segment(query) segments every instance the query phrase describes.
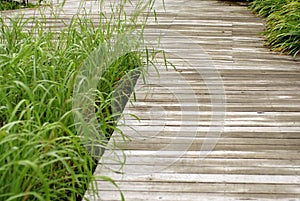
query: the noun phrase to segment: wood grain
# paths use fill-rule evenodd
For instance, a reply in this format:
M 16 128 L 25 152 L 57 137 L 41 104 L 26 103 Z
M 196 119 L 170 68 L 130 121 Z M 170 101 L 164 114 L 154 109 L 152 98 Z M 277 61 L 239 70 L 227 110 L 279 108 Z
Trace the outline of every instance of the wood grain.
M 300 104 L 300 64 L 299 59 L 272 52 L 263 46 L 264 39 L 259 33 L 265 29 L 263 20 L 256 17 L 245 7 L 214 0 L 190 1 L 176 0 L 166 2 L 166 13 L 158 2 L 157 11 L 159 23 L 151 22 L 146 28 L 145 35 L 152 39 L 158 36 L 157 32 L 168 33 L 162 40 L 162 45 L 169 59 L 176 67 L 176 71 L 159 66 L 159 77 L 155 71 L 150 69 L 147 79 L 148 83 L 138 82 L 136 89 L 136 102 L 129 103 L 124 112 L 124 117 L 119 123 L 119 127 L 128 138 L 126 142 L 116 131 L 110 143 L 113 148 L 106 151 L 95 173 L 97 175 L 107 175 L 115 179 L 127 200 L 274 200 L 300 200 Z M 120 200 L 120 195 L 116 188 L 104 181 L 98 180 L 99 197 L 104 200 Z M 220 77 L 222 81 L 226 103 L 222 102 L 222 96 L 214 96 L 212 90 L 207 86 L 218 88 Z M 210 152 L 201 154 L 205 143 L 216 144 Z M 221 134 L 212 133 L 214 128 L 222 128 Z M 211 71 L 210 61 L 218 73 Z M 87 192 L 86 197 L 92 198 L 91 192 Z M 227 105 L 222 113 L 222 103 Z M 223 118 L 223 122 L 213 120 Z M 219 107 L 218 112 L 212 110 Z M 163 59 L 157 59 L 163 63 Z M 138 118 L 130 114 L 135 114 Z

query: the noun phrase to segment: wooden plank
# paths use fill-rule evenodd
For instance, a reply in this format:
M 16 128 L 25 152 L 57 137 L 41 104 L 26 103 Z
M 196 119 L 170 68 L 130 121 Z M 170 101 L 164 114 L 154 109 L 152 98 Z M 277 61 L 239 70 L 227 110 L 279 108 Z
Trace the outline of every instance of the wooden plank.
M 299 194 L 288 194 L 290 195 L 282 194 L 278 194 L 274 193 L 274 194 L 269 193 L 265 194 L 256 194 L 250 193 L 246 194 L 242 194 L 226 193 L 226 191 L 219 193 L 194 193 L 172 192 L 152 192 L 144 191 L 146 192 L 138 191 L 140 192 L 132 191 L 126 191 L 125 194 L 125 200 L 147 201 L 156 200 L 189 201 L 193 200 L 194 201 L 213 201 L 217 200 L 228 201 L 247 200 L 264 201 L 284 201 L 288 200 L 291 201 L 295 201 L 299 200 Z M 103 191 L 99 197 L 96 197 L 92 195 L 88 195 L 88 199 L 89 198 L 94 201 L 99 200 L 121 200 L 120 196 L 117 192 L 111 191 Z
M 163 165 L 143 164 L 139 164 L 139 169 L 150 170 L 154 167 L 159 170 L 163 170 L 163 172 L 168 173 L 175 173 L 175 172 L 179 174 L 183 173 L 188 174 L 188 173 L 195 174 L 231 174 L 264 175 L 269 175 L 271 178 L 271 175 L 299 175 L 300 167 L 288 167 L 288 165 L 280 167 L 276 166 L 256 167 L 258 166 L 232 166 L 226 165 L 226 167 L 220 165 L 218 166 L 207 166 L 203 165 L 195 166 L 189 165 L 191 166 L 186 166 L 179 164 L 173 163 L 172 165 L 167 167 L 167 168 Z M 119 165 L 111 163 L 106 163 L 105 165 L 110 167 L 102 167 L 101 175 L 105 174 L 105 172 L 109 172 L 113 171 L 118 172 L 122 172 L 120 173 L 131 171 L 136 169 L 136 164 L 126 164 L 126 169 L 122 169 Z
M 299 191 L 299 186 L 295 185 L 289 185 L 289 189 L 286 192 L 282 193 L 282 189 L 286 186 L 278 184 L 257 184 L 253 185 L 249 184 L 235 184 L 222 182 L 218 183 L 194 182 L 196 183 L 181 183 L 178 185 L 173 183 L 163 182 L 159 182 L 151 181 L 146 185 L 141 182 L 127 182 L 129 183 L 120 182 L 119 185 L 120 189 L 125 192 L 129 191 L 142 192 L 169 192 L 192 193 L 208 193 L 215 192 L 216 194 L 220 193 L 224 193 L 224 187 L 226 187 L 225 193 L 238 193 L 242 194 L 245 193 L 252 194 L 250 193 L 265 194 L 271 194 L 270 192 L 274 191 L 280 194 L 288 196 L 288 195 L 292 194 L 300 196 Z M 111 191 L 115 188 L 106 182 L 98 182 L 98 185 L 101 190 L 101 192 L 106 191 Z

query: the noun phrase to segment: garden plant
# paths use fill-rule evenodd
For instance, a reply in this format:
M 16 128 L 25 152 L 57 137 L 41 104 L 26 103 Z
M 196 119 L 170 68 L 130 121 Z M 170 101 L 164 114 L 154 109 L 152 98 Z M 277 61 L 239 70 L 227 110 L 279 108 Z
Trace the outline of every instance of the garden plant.
M 264 33 L 266 40 L 266 45 L 270 47 L 273 50 L 295 56 L 299 55 L 300 49 L 300 0 L 241 0 L 244 1 L 249 2 L 249 7 L 256 13 L 260 16 L 266 18 L 266 29 Z
M 134 3 L 125 0 L 121 0 L 115 4 L 111 6 L 111 15 L 100 11 L 98 24 L 93 21 L 87 11 L 83 9 L 86 13 L 75 15 L 67 22 L 65 27 L 55 32 L 50 30 L 47 26 L 47 18 L 42 8 L 40 12 L 40 18 L 19 15 L 10 17 L 1 16 L 0 21 L 0 173 L 0 199 L 9 201 L 16 200 L 24 201 L 41 200 L 81 200 L 87 188 L 94 189 L 96 177 L 92 175 L 98 161 L 86 149 L 76 127 L 78 122 L 74 121 L 74 108 L 72 104 L 74 100 L 74 84 L 78 75 L 88 58 L 101 46 L 105 44 L 112 48 L 114 44 L 109 41 L 118 35 L 136 34 L 142 35 L 144 25 L 153 10 L 153 0 L 141 0 Z M 134 69 L 142 66 L 148 56 L 138 51 L 132 51 L 123 54 L 108 66 L 99 66 L 101 72 L 98 87 L 93 91 L 96 95 L 94 106 L 100 128 L 107 142 L 116 127 L 115 120 L 111 105 L 114 100 L 112 94 L 119 80 Z M 133 7 L 133 12 L 129 15 L 125 12 L 124 5 Z M 102 179 L 115 183 L 103 174 Z M 99 6 L 102 6 L 103 2 L 99 2 Z M 139 43 L 143 44 L 142 38 Z

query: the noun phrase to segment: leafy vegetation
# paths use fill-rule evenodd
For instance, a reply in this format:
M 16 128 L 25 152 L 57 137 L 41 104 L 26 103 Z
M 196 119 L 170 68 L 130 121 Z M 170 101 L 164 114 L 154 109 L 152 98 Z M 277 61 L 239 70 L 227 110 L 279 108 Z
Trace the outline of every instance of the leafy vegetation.
M 300 50 L 300 2 L 297 0 L 251 0 L 250 7 L 256 13 L 261 16 L 266 17 L 267 23 L 267 29 L 264 33 L 266 37 L 266 44 L 276 51 L 284 52 L 295 56 L 299 54 Z
M 267 25 L 267 30 L 263 33 L 266 37 L 266 45 L 272 49 L 276 51 L 283 52 L 295 56 L 299 55 L 300 49 L 300 4 L 299 0 L 229 0 L 227 1 L 242 2 L 248 2 L 251 9 L 260 16 L 266 17 Z
M 255 1 L 250 5 L 256 12 L 262 16 L 267 16 L 267 29 L 265 33 L 267 44 L 277 51 L 286 52 L 290 54 L 295 56 L 299 54 L 300 50 L 300 2 L 297 0 L 280 0 L 272 1 L 269 0 L 265 1 Z
M 23 8 L 32 8 L 36 6 L 34 4 L 23 1 L 23 2 L 11 0 L 1 0 L 0 3 L 0 11 L 9 10 L 13 10 Z
M 82 136 L 77 135 L 76 124 L 73 117 L 75 108 L 71 105 L 74 98 L 74 84 L 79 72 L 86 61 L 98 47 L 104 44 L 114 45 L 108 42 L 116 35 L 131 33 L 135 30 L 141 29 L 146 22 L 146 18 L 140 16 L 141 8 L 147 13 L 151 11 L 153 2 L 140 0 L 137 5 L 129 4 L 137 10 L 131 16 L 127 16 L 123 6 L 128 2 L 123 0 L 114 6 L 112 17 L 100 13 L 100 24 L 96 26 L 88 15 L 79 14 L 73 17 L 68 26 L 58 33 L 49 31 L 45 24 L 46 20 L 38 20 L 34 18 L 26 19 L 22 17 L 0 19 L 0 171 L 0 200 L 60 200 L 80 200 L 84 194 L 88 184 L 92 182 L 90 188 L 93 188 L 95 179 L 93 173 L 96 162 L 82 144 Z M 102 70 L 102 77 L 96 90 L 97 96 L 94 105 L 101 130 L 108 139 L 115 128 L 114 115 L 111 111 L 112 95 L 118 81 L 131 70 L 141 65 L 143 60 L 142 54 L 133 51 L 125 54 Z M 29 23 L 33 23 L 32 29 L 27 29 Z M 124 21 L 124 16 L 129 18 Z

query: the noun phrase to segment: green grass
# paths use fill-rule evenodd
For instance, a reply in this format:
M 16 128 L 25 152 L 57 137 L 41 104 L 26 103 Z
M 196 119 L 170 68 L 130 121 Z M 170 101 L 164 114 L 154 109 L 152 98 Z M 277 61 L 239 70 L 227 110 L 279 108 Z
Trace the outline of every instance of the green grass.
M 24 8 L 33 8 L 37 6 L 37 5 L 30 3 L 23 2 L 11 0 L 1 0 L 0 3 L 0 11 L 9 10 L 14 10 Z
M 255 12 L 261 16 L 267 17 L 268 16 L 274 12 L 281 10 L 284 5 L 289 4 L 290 0 L 255 0 L 251 2 L 250 6 Z
M 0 118 L 1 131 L 0 158 L 0 185 L 0 200 L 75 200 L 83 195 L 85 186 L 92 178 L 91 171 L 95 163 L 82 146 L 74 128 L 72 117 L 72 108 L 70 104 L 72 92 L 72 83 L 77 69 L 87 55 L 84 48 L 92 48 L 85 45 L 76 43 L 76 34 L 71 39 L 65 30 L 61 34 L 62 39 L 56 44 L 52 42 L 56 36 L 52 33 L 42 29 L 43 25 L 37 22 L 36 27 L 32 32 L 23 32 L 25 24 L 22 19 L 9 19 L 13 26 L 8 28 L 2 20 L 1 27 L 1 77 L 1 84 L 0 101 L 1 105 Z M 75 32 L 76 19 L 69 28 Z M 79 37 L 86 35 L 76 31 Z M 33 37 L 35 32 L 39 33 L 37 37 Z M 100 42 L 100 38 L 94 38 Z M 85 33 L 90 32 L 86 29 Z
M 299 55 L 300 49 L 300 2 L 297 0 L 253 0 L 250 5 L 250 8 L 260 16 L 266 17 L 267 23 L 267 29 L 264 33 L 266 37 L 266 44 L 276 51 L 283 52 L 294 56 Z
M 132 16 L 126 16 L 123 5 L 128 2 L 124 0 L 119 6 L 115 5 L 114 17 L 100 15 L 100 25 L 96 26 L 87 15 L 75 15 L 69 25 L 58 33 L 51 32 L 45 26 L 43 20 L 39 21 L 33 18 L 27 19 L 20 17 L 6 19 L 0 18 L 0 154 L 0 200 L 60 200 L 80 200 L 90 182 L 95 181 L 93 174 L 96 162 L 83 145 L 83 136 L 79 135 L 76 127 L 78 123 L 74 119 L 74 98 L 74 86 L 85 62 L 104 44 L 108 44 L 112 48 L 114 44 L 108 42 L 116 35 L 126 35 L 139 28 L 143 29 L 147 16 L 141 17 L 141 7 L 147 14 L 151 11 L 153 2 L 141 0 Z M 100 128 L 107 140 L 116 126 L 115 120 L 111 105 L 114 100 L 113 92 L 118 81 L 134 68 L 140 67 L 143 61 L 142 53 L 131 51 L 120 55 L 117 60 L 113 60 L 108 66 L 102 66 L 101 73 L 102 77 L 99 82 L 95 91 L 96 96 L 94 106 Z M 26 30 L 26 26 L 30 21 L 35 24 L 31 30 Z

